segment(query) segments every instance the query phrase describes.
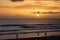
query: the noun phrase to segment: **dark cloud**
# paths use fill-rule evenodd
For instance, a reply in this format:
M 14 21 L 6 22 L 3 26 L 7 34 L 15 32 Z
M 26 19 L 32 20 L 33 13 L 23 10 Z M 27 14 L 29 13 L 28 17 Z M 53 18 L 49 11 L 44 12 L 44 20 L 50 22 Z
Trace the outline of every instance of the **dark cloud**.
M 10 0 L 13 2 L 19 2 L 17 1 L 21 2 L 25 0 L 23 0 Z

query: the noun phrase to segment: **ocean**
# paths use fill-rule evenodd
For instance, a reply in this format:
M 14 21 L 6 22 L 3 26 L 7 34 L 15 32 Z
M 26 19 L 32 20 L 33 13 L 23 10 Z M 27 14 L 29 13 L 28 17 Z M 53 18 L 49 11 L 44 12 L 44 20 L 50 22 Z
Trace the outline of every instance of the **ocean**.
M 16 38 L 16 34 L 20 35 L 17 37 L 21 38 L 32 37 L 38 37 L 37 34 L 38 33 L 41 35 L 39 36 L 44 36 L 44 32 L 47 32 L 49 36 L 50 35 L 57 35 L 57 34 L 60 35 L 60 20 L 0 20 L 0 39 L 5 39 Z M 55 34 L 54 34 L 54 33 L 55 33 Z

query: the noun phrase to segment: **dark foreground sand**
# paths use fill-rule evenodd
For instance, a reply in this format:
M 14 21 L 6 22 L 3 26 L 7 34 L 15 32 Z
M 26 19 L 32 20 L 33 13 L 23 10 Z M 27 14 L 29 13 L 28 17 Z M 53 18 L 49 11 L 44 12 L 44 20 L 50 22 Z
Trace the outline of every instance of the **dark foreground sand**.
M 34 37 L 28 38 L 24 38 L 12 39 L 3 39 L 6 40 L 60 40 L 60 36 L 58 34 L 57 36 L 53 36 L 41 37 Z

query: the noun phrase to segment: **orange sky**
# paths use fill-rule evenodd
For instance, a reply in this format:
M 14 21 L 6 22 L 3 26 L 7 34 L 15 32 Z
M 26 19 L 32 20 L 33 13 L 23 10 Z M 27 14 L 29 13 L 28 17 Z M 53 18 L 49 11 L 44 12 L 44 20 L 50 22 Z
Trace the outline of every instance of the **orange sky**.
M 44 13 L 38 14 L 41 16 L 36 16 L 37 14 L 32 13 L 35 11 L 46 12 L 60 12 L 60 1 L 52 1 L 54 0 L 50 1 L 46 1 L 36 0 L 30 0 L 18 1 L 12 2 L 14 1 L 6 0 L 0 0 L 0 19 L 60 19 L 60 14 L 56 13 L 56 14 L 51 13 L 53 14 L 47 14 L 49 13 L 45 14 L 42 14 Z

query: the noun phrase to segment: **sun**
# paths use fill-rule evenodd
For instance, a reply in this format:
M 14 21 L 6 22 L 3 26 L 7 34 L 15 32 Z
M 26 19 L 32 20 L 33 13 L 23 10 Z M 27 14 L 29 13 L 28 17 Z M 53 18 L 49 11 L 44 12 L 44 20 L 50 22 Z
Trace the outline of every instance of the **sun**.
M 38 13 L 37 16 L 40 16 Z

